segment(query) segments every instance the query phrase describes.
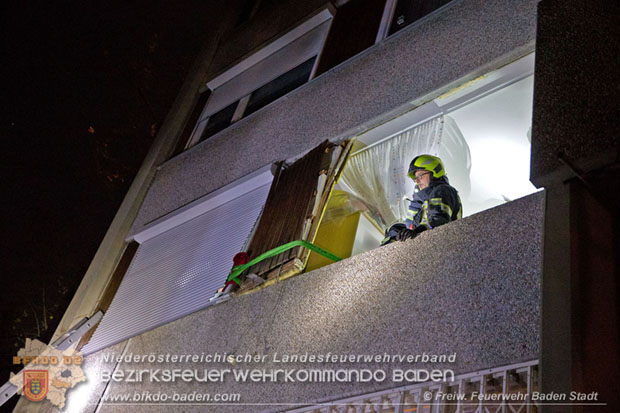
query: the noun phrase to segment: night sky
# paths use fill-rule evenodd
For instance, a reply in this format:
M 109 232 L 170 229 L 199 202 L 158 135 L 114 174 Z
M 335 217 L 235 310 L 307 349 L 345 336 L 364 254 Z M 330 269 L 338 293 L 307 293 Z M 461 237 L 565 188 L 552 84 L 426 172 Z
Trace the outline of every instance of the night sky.
M 99 2 L 70 0 L 61 2 L 4 2 L 2 6 L 2 94 L 1 130 L 3 147 L 2 178 L 2 267 L 0 365 L 2 384 L 8 380 L 12 359 L 26 338 L 49 340 L 80 282 L 201 46 L 209 34 L 209 25 L 216 17 L 212 2 L 195 0 Z

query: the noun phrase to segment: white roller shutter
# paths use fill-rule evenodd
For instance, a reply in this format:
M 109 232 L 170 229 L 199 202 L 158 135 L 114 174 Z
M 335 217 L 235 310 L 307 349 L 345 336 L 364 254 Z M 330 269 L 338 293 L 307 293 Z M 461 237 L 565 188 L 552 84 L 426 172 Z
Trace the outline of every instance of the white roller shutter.
M 209 201 L 210 209 L 201 214 L 152 237 L 142 242 L 109 308 L 89 342 L 82 349 L 83 354 L 89 354 L 177 319 L 208 306 L 209 300 L 224 282 L 232 266 L 232 257 L 242 249 L 264 205 L 270 187 L 271 175 L 268 183 L 261 185 L 232 199 L 224 196 L 227 202 L 216 205 Z M 237 188 L 227 192 L 238 195 Z

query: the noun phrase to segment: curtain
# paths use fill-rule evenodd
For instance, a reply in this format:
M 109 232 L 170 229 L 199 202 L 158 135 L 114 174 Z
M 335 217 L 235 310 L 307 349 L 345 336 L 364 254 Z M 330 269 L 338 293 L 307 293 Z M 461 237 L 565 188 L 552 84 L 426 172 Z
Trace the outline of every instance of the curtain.
M 341 181 L 354 196 L 364 201 L 368 208 L 368 214 L 380 227 L 385 228 L 396 222 L 404 222 L 406 216 L 408 205 L 407 197 L 411 197 L 413 193 L 406 193 L 407 188 L 412 188 L 411 180 L 407 176 L 408 165 L 414 157 L 420 154 L 428 154 L 439 156 L 440 144 L 444 127 L 444 116 L 440 116 L 424 123 L 406 130 L 390 138 L 361 150 L 350 157 L 342 175 Z

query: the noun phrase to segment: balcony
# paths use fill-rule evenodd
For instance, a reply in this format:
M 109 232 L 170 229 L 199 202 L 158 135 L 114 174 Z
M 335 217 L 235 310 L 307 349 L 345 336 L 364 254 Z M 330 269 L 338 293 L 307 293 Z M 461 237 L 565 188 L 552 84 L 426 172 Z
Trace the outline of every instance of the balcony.
M 392 382 L 391 375 L 395 369 L 437 369 L 461 375 L 486 369 L 525 363 L 537 359 L 539 350 L 541 245 L 544 193 L 537 193 L 426 232 L 414 240 L 382 247 L 207 308 L 88 357 L 86 364 L 87 374 L 101 374 L 101 370 L 153 368 L 150 363 L 111 363 L 110 355 L 188 354 L 197 355 L 233 354 L 241 357 L 239 363 L 158 363 L 156 368 L 207 369 L 355 369 L 384 370 L 388 378 L 383 381 L 328 383 L 239 382 L 231 378 L 223 383 L 141 383 L 140 391 L 163 392 L 240 393 L 242 403 L 264 403 L 269 405 L 243 405 L 243 411 L 285 410 L 307 405 L 393 389 L 412 383 Z M 328 355 L 455 355 L 455 361 L 409 363 L 398 359 L 389 361 L 314 363 L 275 362 L 287 355 Z M 107 396 L 134 391 L 133 383 L 121 382 L 109 385 Z M 239 405 L 211 406 L 214 411 L 239 411 Z M 265 356 L 264 361 L 246 363 L 242 359 L 248 356 Z M 68 398 L 85 398 L 77 391 Z

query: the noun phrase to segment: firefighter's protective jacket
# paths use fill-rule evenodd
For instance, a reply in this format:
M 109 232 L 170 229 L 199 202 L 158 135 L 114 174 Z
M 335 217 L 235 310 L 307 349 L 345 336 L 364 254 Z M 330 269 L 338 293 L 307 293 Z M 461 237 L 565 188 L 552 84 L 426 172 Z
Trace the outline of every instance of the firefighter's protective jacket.
M 432 178 L 428 187 L 415 193 L 413 199 L 410 203 L 405 224 L 408 229 L 414 229 L 419 226 L 423 226 L 427 229 L 431 229 L 451 221 L 461 218 L 462 212 L 462 207 L 460 198 L 456 189 L 449 185 L 447 178 L 443 177 L 441 178 Z

